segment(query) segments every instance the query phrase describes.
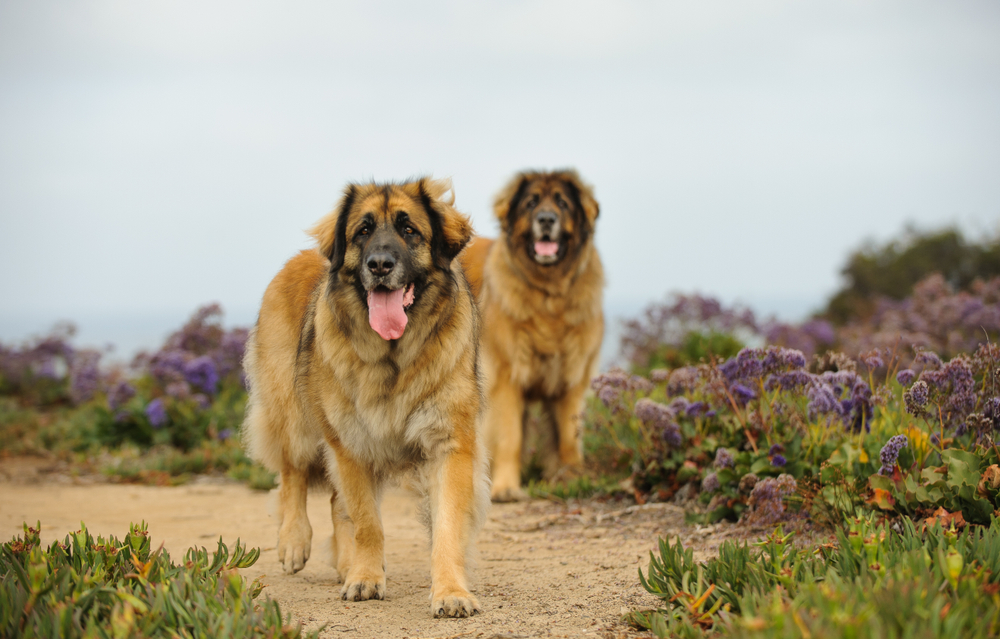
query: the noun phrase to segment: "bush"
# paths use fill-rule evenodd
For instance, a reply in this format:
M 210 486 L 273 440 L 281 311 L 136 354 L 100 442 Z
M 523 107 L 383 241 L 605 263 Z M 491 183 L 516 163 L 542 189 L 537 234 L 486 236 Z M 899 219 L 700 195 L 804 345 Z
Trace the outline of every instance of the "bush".
M 673 545 L 661 539 L 658 556 L 651 553 L 647 575 L 639 574 L 644 587 L 664 602 L 659 610 L 633 613 L 626 618 L 634 624 L 654 631 L 657 636 L 702 637 L 710 630 L 713 635 L 739 637 L 991 637 L 1000 631 L 1000 523 L 994 518 L 989 528 L 974 528 L 961 532 L 937 524 L 920 529 L 907 519 L 896 525 L 898 533 L 886 525 L 862 517 L 850 519 L 848 530 L 838 530 L 837 543 L 819 546 L 815 551 L 798 549 L 780 529 L 753 546 L 726 541 L 717 556 L 700 566 L 694 562 L 692 550 L 685 550 L 679 540 Z
M 1000 385 L 994 372 L 1000 368 L 1000 347 L 990 344 L 944 363 L 932 352 L 918 351 L 913 369 L 896 370 L 900 359 L 891 352 L 872 351 L 857 359 L 831 353 L 810 363 L 799 351 L 778 347 L 748 348 L 726 361 L 652 372 L 648 378 L 615 369 L 595 378 L 585 421 L 585 443 L 591 463 L 610 475 L 630 474 L 636 499 L 667 500 L 683 488 L 707 506 L 705 520 L 740 519 L 752 525 L 766 525 L 803 515 L 836 522 L 836 512 L 851 512 L 860 505 L 906 515 L 925 515 L 938 508 L 961 512 L 967 521 L 986 523 L 1000 504 L 1000 464 L 992 439 L 1000 426 Z M 793 495 L 797 514 L 784 508 Z
M 150 539 L 145 524 L 132 525 L 124 539 L 92 537 L 85 527 L 43 550 L 37 528 L 24 527 L 25 535 L 3 544 L 0 559 L 0 637 L 235 637 L 294 638 L 304 636 L 300 626 L 291 626 L 275 601 L 256 602 L 264 586 L 258 578 L 249 583 L 238 572 L 255 564 L 260 550 L 248 550 L 237 541 L 231 554 L 221 539 L 212 557 L 205 549 L 189 548 L 182 563 L 176 565 L 162 548 L 152 553 Z
M 880 297 L 898 301 L 908 296 L 918 282 L 935 273 L 939 274 L 950 287 L 967 291 L 976 279 L 986 280 L 1000 276 L 1000 236 L 985 239 L 980 243 L 969 243 L 959 230 L 953 228 L 924 232 L 910 228 L 899 238 L 880 246 L 870 243 L 852 254 L 842 271 L 847 281 L 844 287 L 832 296 L 823 315 L 839 325 L 866 319 L 874 312 Z

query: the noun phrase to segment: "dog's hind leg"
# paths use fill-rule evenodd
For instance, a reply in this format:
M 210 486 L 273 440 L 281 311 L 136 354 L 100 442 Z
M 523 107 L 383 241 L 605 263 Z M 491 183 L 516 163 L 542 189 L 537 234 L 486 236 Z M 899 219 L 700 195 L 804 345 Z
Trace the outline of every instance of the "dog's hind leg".
M 286 461 L 282 464 L 279 494 L 281 525 L 279 529 L 278 552 L 279 561 L 286 573 L 295 573 L 303 568 L 310 555 L 311 549 L 312 529 L 308 519 L 306 508 L 309 477 L 309 468 L 299 469 L 295 464 Z

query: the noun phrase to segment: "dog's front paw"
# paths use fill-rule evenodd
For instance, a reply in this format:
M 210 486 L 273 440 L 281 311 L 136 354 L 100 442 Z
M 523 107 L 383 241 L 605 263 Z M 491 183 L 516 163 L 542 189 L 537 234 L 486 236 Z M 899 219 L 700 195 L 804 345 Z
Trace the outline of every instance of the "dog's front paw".
M 437 618 L 444 617 L 469 617 L 480 612 L 481 610 L 478 600 L 472 595 L 465 591 L 455 591 L 433 596 L 431 608 L 433 616 Z
M 528 495 L 517 486 L 509 487 L 498 487 L 494 486 L 491 497 L 493 502 L 510 502 L 528 500 Z
M 385 598 L 386 586 L 385 575 L 383 571 L 380 575 L 371 574 L 367 575 L 361 574 L 348 574 L 341 589 L 341 598 L 350 601 L 361 601 L 373 599 L 383 600 Z
M 310 555 L 312 531 L 311 526 L 308 521 L 299 520 L 285 522 L 279 531 L 278 550 L 278 558 L 285 572 L 291 574 L 298 572 L 303 568 Z

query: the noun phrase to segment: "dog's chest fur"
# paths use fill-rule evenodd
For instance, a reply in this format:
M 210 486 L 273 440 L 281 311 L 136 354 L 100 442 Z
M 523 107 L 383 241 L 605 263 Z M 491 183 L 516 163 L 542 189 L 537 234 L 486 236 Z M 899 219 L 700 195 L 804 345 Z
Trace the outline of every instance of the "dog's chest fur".
M 558 397 L 568 387 L 579 383 L 588 375 L 603 334 L 603 319 L 601 297 L 603 273 L 595 251 L 576 277 L 579 289 L 593 292 L 585 296 L 538 290 L 515 276 L 504 278 L 507 287 L 492 286 L 490 282 L 484 282 L 484 293 L 493 297 L 498 303 L 492 307 L 507 316 L 510 322 L 494 322 L 494 331 L 486 331 L 486 337 L 494 341 L 492 348 L 486 349 L 486 354 L 501 348 L 510 368 L 509 373 L 513 382 L 531 395 L 541 398 Z M 500 327 L 509 332 L 501 335 L 495 329 Z M 491 319 L 487 316 L 484 321 L 489 328 Z M 589 285 L 596 281 L 598 286 Z
M 391 348 L 372 332 L 367 336 L 368 326 L 356 326 L 354 335 L 367 335 L 363 344 L 350 340 L 320 340 L 321 344 L 334 346 L 319 346 L 310 360 L 308 389 L 321 411 L 318 420 L 356 459 L 361 460 L 378 472 L 387 474 L 406 469 L 443 453 L 451 443 L 454 425 L 442 398 L 458 392 L 447 384 L 454 379 L 453 370 L 465 361 L 453 354 L 454 350 L 436 352 L 415 329 L 406 335 Z M 317 331 L 338 330 L 325 310 L 320 310 L 316 315 Z M 466 342 L 472 337 L 456 337 L 459 342 Z

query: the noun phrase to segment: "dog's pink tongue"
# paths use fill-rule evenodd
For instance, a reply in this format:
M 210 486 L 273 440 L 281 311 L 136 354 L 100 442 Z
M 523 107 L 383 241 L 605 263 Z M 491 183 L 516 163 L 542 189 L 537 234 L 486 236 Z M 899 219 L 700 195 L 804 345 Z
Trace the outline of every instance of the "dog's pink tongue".
M 534 246 L 536 254 L 542 256 L 553 256 L 557 254 L 559 247 L 558 242 L 546 241 L 536 241 Z
M 368 291 L 369 322 L 372 328 L 385 340 L 399 339 L 403 334 L 407 322 L 407 318 L 404 308 L 404 295 L 407 289 L 399 289 L 392 291 Z

